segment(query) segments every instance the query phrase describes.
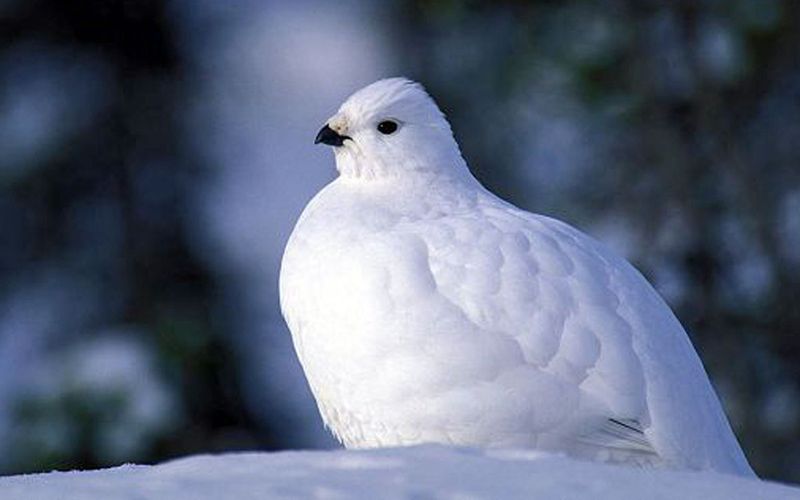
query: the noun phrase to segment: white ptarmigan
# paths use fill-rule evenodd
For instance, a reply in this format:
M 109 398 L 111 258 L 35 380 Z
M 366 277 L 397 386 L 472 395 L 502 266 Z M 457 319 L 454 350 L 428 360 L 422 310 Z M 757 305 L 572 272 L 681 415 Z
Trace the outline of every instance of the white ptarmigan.
M 398 77 L 375 82 L 353 94 L 319 132 L 316 141 L 333 146 L 339 177 L 319 192 L 304 210 L 286 246 L 280 277 L 281 308 L 324 422 L 348 449 L 438 443 L 468 446 L 535 448 L 596 460 L 752 475 L 701 363 L 680 323 L 657 293 L 631 265 L 588 236 L 559 221 L 520 210 L 485 190 L 470 173 L 443 113 L 419 84 Z

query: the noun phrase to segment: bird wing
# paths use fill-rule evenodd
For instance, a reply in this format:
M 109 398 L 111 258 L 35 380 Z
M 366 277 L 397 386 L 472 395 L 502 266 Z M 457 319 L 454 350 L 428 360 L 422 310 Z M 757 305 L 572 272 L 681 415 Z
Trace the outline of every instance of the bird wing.
M 555 232 L 549 221 L 507 206 L 495 207 L 483 207 L 479 218 L 472 213 L 440 219 L 417 231 L 426 241 L 429 267 L 438 293 L 461 312 L 481 335 L 513 342 L 518 351 L 516 360 L 506 351 L 486 351 L 486 356 L 505 355 L 505 367 L 523 365 L 530 376 L 540 379 L 537 383 L 550 388 L 533 395 L 529 404 L 535 405 L 539 431 L 546 432 L 565 426 L 574 426 L 575 437 L 585 444 L 652 452 L 652 448 L 642 430 L 640 422 L 648 422 L 644 374 L 632 340 L 632 327 L 619 313 L 620 299 L 612 285 L 610 265 L 585 241 Z M 576 414 L 584 417 L 579 421 L 571 420 Z M 618 422 L 638 422 L 626 427 Z
M 431 272 L 439 293 L 458 308 L 481 333 L 513 339 L 530 373 L 551 388 L 532 396 L 539 428 L 566 439 L 575 438 L 576 453 L 595 453 L 596 449 L 626 450 L 634 456 L 657 455 L 665 462 L 702 469 L 712 462 L 717 469 L 746 474 L 750 471 L 700 362 L 684 330 L 660 296 L 631 265 L 588 236 L 559 221 L 525 212 L 491 197 L 478 205 L 480 217 L 469 213 L 436 222 L 437 230 L 424 231 Z

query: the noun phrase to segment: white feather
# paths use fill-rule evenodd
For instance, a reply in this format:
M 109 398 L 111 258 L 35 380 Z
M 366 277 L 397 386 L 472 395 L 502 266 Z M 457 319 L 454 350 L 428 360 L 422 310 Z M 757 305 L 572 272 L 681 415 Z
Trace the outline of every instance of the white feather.
M 586 235 L 561 222 L 517 209 L 488 192 L 470 175 L 444 117 L 422 88 L 402 78 L 379 81 L 352 95 L 330 122 L 351 139 L 335 150 L 340 176 L 309 202 L 286 247 L 280 278 L 281 305 L 300 359 L 326 424 L 347 447 L 359 448 L 436 442 L 471 446 L 540 448 L 592 459 L 752 474 L 699 360 L 678 320 L 645 279 L 629 264 Z M 398 131 L 386 137 L 374 129 L 385 118 L 399 122 Z

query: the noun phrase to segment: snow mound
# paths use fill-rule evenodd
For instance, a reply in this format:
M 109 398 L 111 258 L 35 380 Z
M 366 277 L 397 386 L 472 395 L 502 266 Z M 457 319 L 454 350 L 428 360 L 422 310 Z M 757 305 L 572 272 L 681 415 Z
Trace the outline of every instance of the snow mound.
M 538 452 L 509 450 L 479 450 L 423 446 L 419 447 L 360 451 L 307 451 L 268 453 L 243 453 L 193 456 L 155 466 L 127 465 L 103 470 L 79 472 L 57 472 L 0 478 L 0 497 L 5 500 L 92 499 L 145 499 L 196 500 L 229 498 L 238 500 L 295 498 L 434 499 L 504 499 L 557 498 L 561 500 L 580 499 L 698 499 L 705 500 L 800 499 L 800 488 L 721 474 L 632 468 L 585 462 Z

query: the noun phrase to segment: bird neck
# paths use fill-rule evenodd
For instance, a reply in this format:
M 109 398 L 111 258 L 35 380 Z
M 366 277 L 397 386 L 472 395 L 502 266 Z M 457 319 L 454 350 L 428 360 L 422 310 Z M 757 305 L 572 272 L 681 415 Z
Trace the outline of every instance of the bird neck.
M 468 182 L 474 180 L 465 161 L 458 151 L 432 155 L 421 155 L 417 156 L 409 155 L 401 159 L 395 158 L 379 158 L 365 157 L 358 149 L 344 148 L 335 148 L 336 168 L 343 178 L 363 180 L 367 181 L 374 180 L 389 179 L 395 182 L 399 179 L 418 180 L 424 182 L 428 182 L 440 177 L 450 179 L 460 180 Z

